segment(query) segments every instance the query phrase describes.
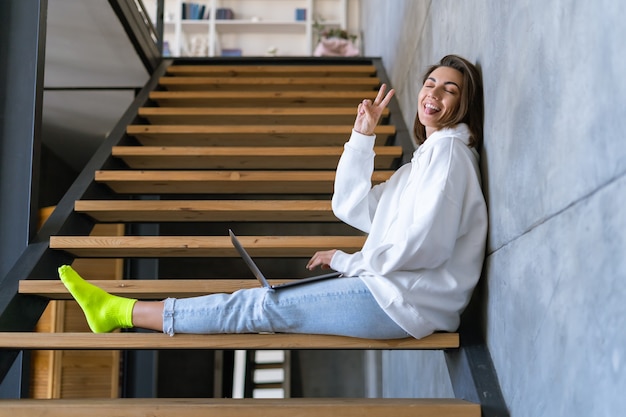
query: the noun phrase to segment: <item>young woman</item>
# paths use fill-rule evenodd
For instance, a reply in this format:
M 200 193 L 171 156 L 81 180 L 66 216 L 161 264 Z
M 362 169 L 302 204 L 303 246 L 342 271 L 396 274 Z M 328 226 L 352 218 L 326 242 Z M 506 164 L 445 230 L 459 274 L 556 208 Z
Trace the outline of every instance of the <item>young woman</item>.
M 351 254 L 334 249 L 317 252 L 308 262 L 307 268 L 331 268 L 344 274 L 341 278 L 274 291 L 263 288 L 241 290 L 231 294 L 218 294 L 182 299 L 169 299 L 159 302 L 144 302 L 111 295 L 85 281 L 68 266 L 59 267 L 59 276 L 84 311 L 93 332 L 108 332 L 118 328 L 139 327 L 168 333 L 245 333 L 268 332 L 328 334 L 383 339 L 426 336 L 436 331 L 454 331 L 458 326 L 460 317 L 479 278 L 483 262 L 487 228 L 486 205 L 482 194 L 477 150 L 482 140 L 483 107 L 482 84 L 477 69 L 465 59 L 451 54 L 427 70 L 419 96 L 414 131 L 419 146 L 410 163 L 403 166 L 386 182 L 372 187 L 374 129 L 394 93 L 383 85 L 374 101 L 366 100 L 359 104 L 352 134 L 346 145 L 337 169 L 332 206 L 337 218 L 369 234 L 361 251 Z

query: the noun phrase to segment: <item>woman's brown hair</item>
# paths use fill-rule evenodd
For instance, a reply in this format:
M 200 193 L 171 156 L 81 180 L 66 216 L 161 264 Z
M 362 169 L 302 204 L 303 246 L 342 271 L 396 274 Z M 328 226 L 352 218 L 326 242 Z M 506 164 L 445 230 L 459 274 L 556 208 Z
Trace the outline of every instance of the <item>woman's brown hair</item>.
M 483 134 L 484 109 L 483 108 L 483 91 L 481 75 L 477 67 L 465 59 L 455 55 L 447 55 L 441 59 L 439 63 L 428 68 L 423 78 L 422 83 L 426 82 L 431 73 L 436 69 L 440 67 L 449 67 L 455 69 L 461 73 L 463 77 L 461 92 L 461 97 L 457 111 L 450 119 L 444 122 L 444 127 L 451 127 L 461 123 L 466 123 L 470 129 L 471 135 L 469 145 L 479 149 L 482 144 Z M 414 125 L 414 133 L 419 146 L 426 141 L 426 132 L 425 128 L 421 123 L 418 116 L 416 114 Z

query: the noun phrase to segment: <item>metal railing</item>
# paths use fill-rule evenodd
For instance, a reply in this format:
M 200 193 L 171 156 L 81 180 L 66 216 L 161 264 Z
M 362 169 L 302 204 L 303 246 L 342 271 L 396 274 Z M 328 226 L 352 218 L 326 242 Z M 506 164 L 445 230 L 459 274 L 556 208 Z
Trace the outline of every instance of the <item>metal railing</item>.
M 128 36 L 130 41 L 148 72 L 153 73 L 159 65 L 162 59 L 163 43 L 163 14 L 164 0 L 157 0 L 156 26 L 153 24 L 145 7 L 141 0 L 109 0 L 110 5 L 116 14 Z
M 111 192 L 106 188 L 94 182 L 93 173 L 97 170 L 112 166 L 113 162 L 111 156 L 113 146 L 123 143 L 126 139 L 126 127 L 137 120 L 138 109 L 148 101 L 150 92 L 156 88 L 159 79 L 165 72 L 171 61 L 163 61 L 155 70 L 147 83 L 141 90 L 116 125 L 111 131 L 58 204 L 56 208 L 11 269 L 1 281 L 2 287 L 0 294 L 0 331 L 32 331 L 47 305 L 47 301 L 39 297 L 18 294 L 19 281 L 29 279 L 56 279 L 58 265 L 71 263 L 72 259 L 69 255 L 61 251 L 54 251 L 49 248 L 50 235 L 73 235 L 88 234 L 95 224 L 83 215 L 75 213 L 73 209 L 76 200 L 110 196 Z M 20 351 L 0 350 L 0 382 L 4 379 Z

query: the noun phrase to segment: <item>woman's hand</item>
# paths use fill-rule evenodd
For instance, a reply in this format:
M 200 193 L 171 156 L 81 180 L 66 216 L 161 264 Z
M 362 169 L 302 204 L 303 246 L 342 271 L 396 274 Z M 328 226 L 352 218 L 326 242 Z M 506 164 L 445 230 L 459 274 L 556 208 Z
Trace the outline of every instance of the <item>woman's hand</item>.
M 356 119 L 354 125 L 354 130 L 359 133 L 370 136 L 374 134 L 374 129 L 378 124 L 385 108 L 389 103 L 395 92 L 396 91 L 392 89 L 385 94 L 387 86 L 382 84 L 376 97 L 373 103 L 370 99 L 363 100 L 358 106 Z
M 326 251 L 320 251 L 316 252 L 313 256 L 308 262 L 306 266 L 307 270 L 312 270 L 318 266 L 322 269 L 330 269 L 330 264 L 331 260 L 337 249 L 334 249 Z

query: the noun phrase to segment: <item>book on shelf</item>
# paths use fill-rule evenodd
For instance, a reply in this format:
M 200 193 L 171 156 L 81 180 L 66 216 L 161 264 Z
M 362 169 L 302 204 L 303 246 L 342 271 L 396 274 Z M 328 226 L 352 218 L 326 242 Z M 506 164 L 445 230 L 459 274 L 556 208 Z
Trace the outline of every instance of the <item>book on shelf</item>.
M 209 18 L 210 11 L 206 5 L 198 3 L 192 2 L 183 2 L 182 5 L 182 16 L 181 14 L 183 20 L 204 20 Z
M 210 18 L 210 8 L 203 4 L 198 3 L 194 2 L 182 2 L 182 20 L 206 20 Z M 225 20 L 230 20 L 234 19 L 234 11 L 230 8 L 216 8 L 216 19 Z
M 242 56 L 242 50 L 238 48 L 232 48 L 230 49 L 222 49 L 221 54 L 221 56 L 226 57 L 238 57 Z
M 232 9 L 228 8 L 217 8 L 216 13 L 216 19 L 225 20 L 230 20 L 234 19 L 234 13 Z
M 308 11 L 304 8 L 296 8 L 295 11 L 295 20 L 298 21 L 306 21 L 306 11 Z

